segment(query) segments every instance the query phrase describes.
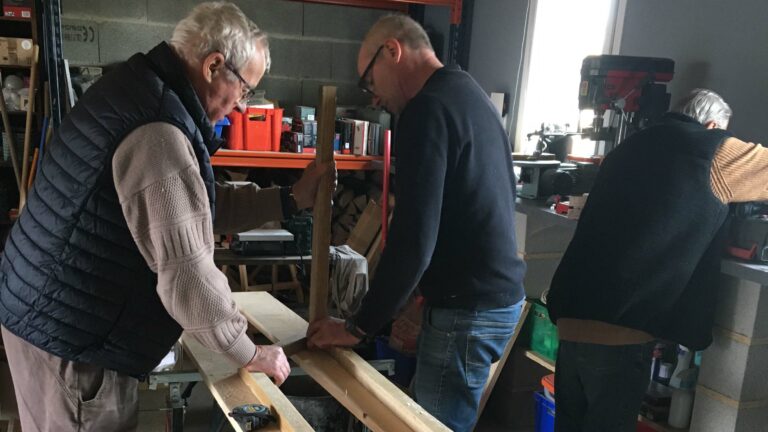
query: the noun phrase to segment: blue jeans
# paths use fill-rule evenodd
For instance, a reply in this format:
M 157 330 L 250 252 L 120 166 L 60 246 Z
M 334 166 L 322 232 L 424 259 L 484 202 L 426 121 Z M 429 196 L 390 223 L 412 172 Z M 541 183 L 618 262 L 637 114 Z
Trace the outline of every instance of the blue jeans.
M 639 409 L 650 380 L 650 367 L 654 342 L 642 344 L 613 346 L 572 342 L 561 340 L 557 358 L 555 384 L 556 412 L 555 428 L 556 432 L 635 432 Z
M 417 365 L 413 385 L 414 398 L 421 406 L 453 431 L 471 431 L 476 422 L 479 403 L 489 372 L 490 365 L 499 359 L 518 322 L 524 301 L 504 308 L 481 311 L 425 307 L 418 345 Z

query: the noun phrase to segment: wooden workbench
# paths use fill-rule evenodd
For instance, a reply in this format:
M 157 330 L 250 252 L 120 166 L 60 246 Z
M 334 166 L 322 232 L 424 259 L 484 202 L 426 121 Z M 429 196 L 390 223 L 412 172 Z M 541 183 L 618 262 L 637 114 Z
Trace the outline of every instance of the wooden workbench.
M 266 256 L 262 255 L 258 256 L 243 255 L 235 253 L 229 249 L 221 248 L 214 249 L 214 261 L 217 266 L 230 265 L 254 265 L 293 264 L 300 264 L 303 262 L 310 263 L 313 256 L 309 255 Z

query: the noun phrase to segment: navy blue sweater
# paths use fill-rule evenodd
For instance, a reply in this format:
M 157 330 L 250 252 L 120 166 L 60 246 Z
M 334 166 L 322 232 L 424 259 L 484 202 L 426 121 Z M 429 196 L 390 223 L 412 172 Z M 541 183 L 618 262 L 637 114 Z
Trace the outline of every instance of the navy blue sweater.
M 399 119 L 395 141 L 397 150 L 395 195 L 396 204 L 386 246 L 370 289 L 355 320 L 356 324 L 367 333 L 375 332 L 390 319 L 418 284 L 429 306 L 483 310 L 511 305 L 524 298 L 523 279 L 526 265 L 517 255 L 514 225 L 515 182 L 508 139 L 497 112 L 484 92 L 470 75 L 450 65 L 436 71 L 417 95 L 406 105 Z

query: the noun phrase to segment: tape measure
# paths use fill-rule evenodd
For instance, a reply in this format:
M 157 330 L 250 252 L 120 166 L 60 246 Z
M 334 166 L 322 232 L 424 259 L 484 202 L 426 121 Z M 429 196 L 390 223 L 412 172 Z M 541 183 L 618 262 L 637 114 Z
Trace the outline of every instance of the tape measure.
M 234 419 L 243 426 L 244 430 L 249 431 L 256 430 L 265 426 L 271 422 L 276 422 L 276 420 L 267 406 L 259 404 L 246 404 L 234 408 L 228 415 Z

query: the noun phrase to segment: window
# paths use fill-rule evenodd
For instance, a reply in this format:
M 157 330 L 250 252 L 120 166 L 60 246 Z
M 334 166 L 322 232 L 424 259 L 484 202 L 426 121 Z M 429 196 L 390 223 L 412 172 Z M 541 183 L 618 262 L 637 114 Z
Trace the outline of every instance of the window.
M 522 76 L 520 108 L 518 113 L 515 150 L 530 154 L 535 149 L 536 136 L 529 141 L 525 135 L 540 129 L 542 123 L 563 125 L 568 124 L 568 131 L 576 131 L 579 125 L 578 94 L 582 61 L 586 56 L 607 53 L 617 53 L 626 0 L 531 0 L 524 67 Z M 588 156 L 594 153 L 594 142 L 574 136 L 573 154 Z M 585 112 L 582 118 L 586 126 L 591 122 L 592 116 Z

